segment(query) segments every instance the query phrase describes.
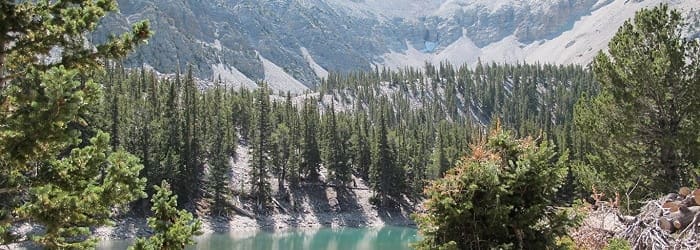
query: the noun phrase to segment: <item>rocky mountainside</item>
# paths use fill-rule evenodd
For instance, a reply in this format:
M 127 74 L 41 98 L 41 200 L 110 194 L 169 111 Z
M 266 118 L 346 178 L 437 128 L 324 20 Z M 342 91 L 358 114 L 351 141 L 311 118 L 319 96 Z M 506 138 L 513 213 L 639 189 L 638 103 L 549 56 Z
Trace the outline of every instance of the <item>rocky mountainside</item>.
M 132 22 L 147 19 L 156 33 L 148 43 L 126 61 L 131 66 L 147 65 L 160 72 L 171 73 L 190 65 L 200 78 L 211 79 L 220 78 L 229 85 L 255 87 L 257 81 L 265 80 L 276 90 L 302 92 L 315 84 L 329 72 L 348 72 L 385 66 L 390 67 L 420 66 L 427 62 L 449 61 L 455 64 L 473 64 L 477 61 L 518 62 L 588 63 L 596 52 L 603 48 L 623 21 L 633 16 L 636 10 L 665 2 L 686 12 L 700 7 L 700 1 L 686 0 L 207 0 L 118 0 L 121 12 L 109 15 L 95 37 L 98 41 L 110 33 L 125 30 Z

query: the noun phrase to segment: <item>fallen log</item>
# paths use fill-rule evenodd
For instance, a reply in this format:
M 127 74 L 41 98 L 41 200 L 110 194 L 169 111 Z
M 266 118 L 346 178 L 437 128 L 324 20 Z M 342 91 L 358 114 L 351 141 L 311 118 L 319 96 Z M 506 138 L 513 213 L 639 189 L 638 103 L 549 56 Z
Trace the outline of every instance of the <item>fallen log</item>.
M 272 199 L 273 203 L 279 208 L 286 214 L 289 214 L 288 209 L 285 208 L 277 199 L 273 198 Z
M 240 215 L 242 215 L 248 217 L 252 219 L 257 219 L 256 215 L 255 214 L 237 206 L 234 201 L 233 201 L 229 199 L 226 201 L 226 205 Z
M 252 219 L 257 219 L 257 217 L 251 212 L 245 210 L 234 205 L 231 205 L 231 208 L 236 212 L 241 215 L 243 215 Z
M 694 198 L 695 204 L 700 205 L 700 189 L 695 189 L 692 193 L 692 197 Z
M 662 206 L 662 208 L 668 209 L 671 212 L 677 212 L 679 209 L 680 205 L 680 201 L 666 201 Z
M 681 187 L 678 192 L 681 198 L 685 198 L 692 193 L 691 189 L 687 187 Z
M 667 208 L 671 212 L 678 212 L 680 207 L 691 207 L 700 205 L 700 188 L 697 193 L 699 194 L 697 195 L 691 194 L 685 196 L 685 198 L 681 200 L 672 200 L 668 199 L 662 206 L 663 208 Z M 681 196 L 682 198 L 682 193 Z
M 671 233 L 684 229 L 694 221 L 696 217 L 700 212 L 700 206 L 696 206 L 690 207 L 681 206 L 677 212 L 673 212 L 666 216 L 659 219 L 658 225 L 663 229 Z

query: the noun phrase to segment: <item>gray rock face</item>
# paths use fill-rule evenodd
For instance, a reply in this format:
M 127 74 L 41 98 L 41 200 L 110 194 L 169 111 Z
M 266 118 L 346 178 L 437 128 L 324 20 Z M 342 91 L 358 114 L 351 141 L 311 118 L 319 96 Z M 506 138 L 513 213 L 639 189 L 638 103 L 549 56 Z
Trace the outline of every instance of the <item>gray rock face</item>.
M 147 45 L 141 47 L 126 62 L 131 66 L 150 65 L 159 72 L 171 73 L 191 65 L 198 76 L 205 79 L 213 77 L 212 65 L 221 64 L 233 67 L 254 81 L 265 79 L 260 55 L 283 68 L 285 72 L 308 86 L 314 86 L 319 81 L 310 64 L 302 55 L 301 48 L 306 48 L 316 63 L 330 71 L 345 72 L 371 69 L 373 64 L 381 64 L 381 54 L 408 50 L 407 43 L 419 50 L 430 52 L 448 46 L 466 34 L 477 46 L 482 47 L 514 34 L 523 44 L 554 37 L 570 28 L 575 20 L 591 12 L 599 0 L 547 0 L 543 1 L 493 0 L 458 1 L 454 0 L 433 0 L 430 4 L 434 5 L 422 15 L 404 17 L 386 14 L 389 10 L 367 8 L 371 3 L 378 4 L 376 0 L 343 1 L 339 0 L 164 0 L 118 0 L 120 11 L 106 18 L 95 37 L 97 41 L 109 34 L 124 31 L 132 22 L 149 19 L 155 34 Z M 409 5 L 428 0 L 386 0 Z M 499 7 L 488 6 L 490 1 L 501 2 Z

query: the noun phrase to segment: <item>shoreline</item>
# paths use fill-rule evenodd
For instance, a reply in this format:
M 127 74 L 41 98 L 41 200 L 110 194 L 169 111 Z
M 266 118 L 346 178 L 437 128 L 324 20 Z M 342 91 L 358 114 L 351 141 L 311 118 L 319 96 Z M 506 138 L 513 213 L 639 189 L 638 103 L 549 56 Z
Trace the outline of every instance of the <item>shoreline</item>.
M 308 214 L 301 213 L 293 214 L 275 214 L 256 219 L 236 215 L 229 218 L 217 216 L 213 217 L 209 216 L 199 218 L 202 222 L 202 235 L 224 233 L 245 233 L 268 232 L 284 232 L 294 230 L 310 230 L 324 228 L 380 228 L 385 226 L 416 227 L 416 223 L 402 213 L 393 213 L 385 211 L 386 216 L 368 216 L 358 211 L 356 212 Z M 146 218 L 134 217 L 123 217 L 115 220 L 115 225 L 95 228 L 92 235 L 101 241 L 110 240 L 126 240 L 149 236 L 152 232 L 146 222 Z
M 362 211 L 342 212 L 333 213 L 327 212 L 315 214 L 311 213 L 279 214 L 274 214 L 257 219 L 236 215 L 229 218 L 218 216 L 208 216 L 199 218 L 202 222 L 201 235 L 224 234 L 237 235 L 242 239 L 252 236 L 260 232 L 269 232 L 310 231 L 326 228 L 338 229 L 343 228 L 364 228 L 368 229 L 381 228 L 385 226 L 392 226 L 416 228 L 416 224 L 403 214 L 384 210 L 379 213 L 388 216 L 366 216 Z M 130 241 L 140 237 L 149 237 L 153 232 L 147 225 L 145 217 L 137 217 L 129 216 L 119 218 L 114 220 L 115 226 L 105 226 L 92 229 L 92 236 L 98 240 L 98 246 L 104 242 L 115 241 Z M 27 238 L 43 233 L 43 227 L 29 223 L 23 223 L 11 229 L 16 233 L 25 236 L 23 241 L 7 245 L 0 245 L 0 249 L 40 249 Z

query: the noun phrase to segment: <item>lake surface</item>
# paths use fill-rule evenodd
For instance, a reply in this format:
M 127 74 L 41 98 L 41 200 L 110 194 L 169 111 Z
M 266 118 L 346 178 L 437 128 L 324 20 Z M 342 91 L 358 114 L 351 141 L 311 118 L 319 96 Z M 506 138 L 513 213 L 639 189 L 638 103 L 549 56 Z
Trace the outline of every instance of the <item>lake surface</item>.
M 409 244 L 415 242 L 419 239 L 415 228 L 387 226 L 380 228 L 339 228 L 335 229 L 327 228 L 308 230 L 296 230 L 281 232 L 230 233 L 205 235 L 197 237 L 198 245 L 187 249 L 237 249 L 254 250 L 263 249 L 280 250 L 284 249 L 295 250 L 317 249 L 340 250 L 363 250 L 368 249 L 393 250 L 410 249 Z M 101 242 L 97 249 L 119 250 L 128 248 L 130 241 L 116 241 Z

